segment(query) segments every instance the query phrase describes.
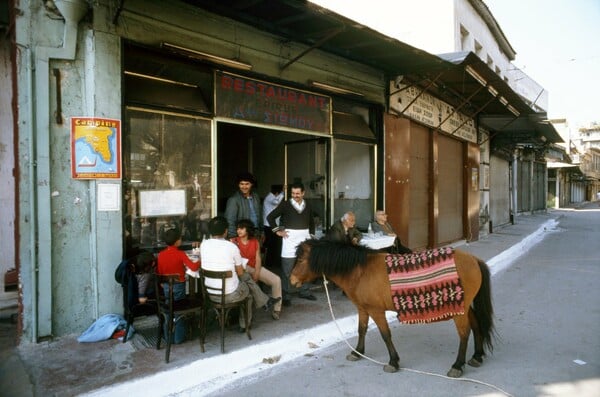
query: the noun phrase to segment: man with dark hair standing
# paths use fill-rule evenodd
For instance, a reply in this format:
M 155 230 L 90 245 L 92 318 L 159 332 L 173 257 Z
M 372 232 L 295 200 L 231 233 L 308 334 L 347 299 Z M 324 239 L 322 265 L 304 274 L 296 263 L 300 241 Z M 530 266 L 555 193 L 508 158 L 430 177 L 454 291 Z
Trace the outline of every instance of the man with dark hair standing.
M 281 243 L 281 237 L 275 235 L 270 226 L 267 217 L 273 209 L 274 209 L 284 200 L 283 185 L 279 184 L 271 185 L 271 192 L 263 199 L 263 204 L 264 243 L 263 247 L 266 251 L 264 264 L 270 268 L 280 267 Z M 279 220 L 276 218 L 277 226 Z
M 236 179 L 238 186 L 238 191 L 228 198 L 224 215 L 228 222 L 228 238 L 236 237 L 236 222 L 242 219 L 250 219 L 258 233 L 262 232 L 263 227 L 262 206 L 258 194 L 254 192 L 253 187 L 256 183 L 254 176 L 250 172 L 245 172 L 238 175 Z
M 282 276 L 283 305 L 288 307 L 291 303 L 290 296 L 290 285 L 289 280 L 296 258 L 296 247 L 302 242 L 310 238 L 315 233 L 314 216 L 313 211 L 308 203 L 304 198 L 305 191 L 302 183 L 295 183 L 291 185 L 291 198 L 280 203 L 267 217 L 268 222 L 274 233 L 282 238 L 281 261 L 283 275 Z M 313 300 L 317 298 L 309 291 L 309 284 L 304 284 L 299 291 L 299 297 L 304 299 Z M 275 220 L 280 217 L 279 226 Z

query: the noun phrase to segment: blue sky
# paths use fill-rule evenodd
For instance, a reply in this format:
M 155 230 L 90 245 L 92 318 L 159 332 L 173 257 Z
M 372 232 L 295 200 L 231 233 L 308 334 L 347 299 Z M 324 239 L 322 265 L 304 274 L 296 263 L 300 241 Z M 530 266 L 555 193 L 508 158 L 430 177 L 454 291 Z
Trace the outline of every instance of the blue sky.
M 549 92 L 549 105 L 548 114 L 550 118 L 567 118 L 572 126 L 588 124 L 593 121 L 600 122 L 600 49 L 600 0 L 484 0 L 517 54 L 513 63 Z M 312 1 L 389 35 L 398 24 L 397 13 L 389 10 L 410 6 L 411 0 L 371 0 L 367 1 L 331 0 L 312 0 Z
M 513 63 L 549 91 L 549 117 L 566 117 L 571 124 L 586 123 L 593 121 L 600 122 L 600 0 L 484 0 L 517 53 L 516 59 Z

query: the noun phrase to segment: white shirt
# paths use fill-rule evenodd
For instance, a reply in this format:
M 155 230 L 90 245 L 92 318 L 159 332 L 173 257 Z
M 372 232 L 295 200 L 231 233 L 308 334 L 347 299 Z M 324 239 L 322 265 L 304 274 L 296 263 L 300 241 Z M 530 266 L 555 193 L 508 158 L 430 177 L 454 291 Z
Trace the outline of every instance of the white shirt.
M 263 202 L 263 223 L 266 227 L 269 225 L 267 217 L 270 213 L 274 209 L 280 204 L 284 197 L 283 192 L 279 193 L 281 194 L 276 195 L 269 193 L 265 198 Z M 279 225 L 279 218 L 276 219 L 276 224 Z
M 235 269 L 236 265 L 243 266 L 243 261 L 237 246 L 228 240 L 211 238 L 201 243 L 200 247 L 201 257 L 201 266 L 203 269 L 217 271 L 232 271 L 232 278 L 226 279 L 225 289 L 225 293 L 229 294 L 235 291 L 238 287 L 239 283 L 239 279 Z M 213 293 L 210 288 L 221 288 L 221 280 L 206 278 L 205 283 L 210 292 Z

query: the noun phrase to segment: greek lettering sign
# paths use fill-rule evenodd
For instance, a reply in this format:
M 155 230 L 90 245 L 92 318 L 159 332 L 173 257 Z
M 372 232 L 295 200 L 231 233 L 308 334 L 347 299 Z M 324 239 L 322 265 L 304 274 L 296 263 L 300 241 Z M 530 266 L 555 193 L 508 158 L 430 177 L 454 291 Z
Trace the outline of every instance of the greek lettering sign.
M 416 87 L 412 87 L 406 88 L 406 85 L 401 84 L 398 88 L 392 83 L 390 88 L 391 92 L 401 89 L 403 90 L 394 94 L 390 98 L 390 107 L 400 113 L 409 118 L 435 128 L 439 128 L 443 131 L 447 133 L 467 141 L 477 143 L 477 133 L 473 119 L 471 119 L 459 112 L 455 112 L 453 107 L 433 96 L 427 93 L 420 94 L 421 90 Z
M 331 125 L 330 121 L 331 97 L 324 96 L 291 88 L 221 72 L 216 72 L 216 115 L 221 117 L 276 126 L 326 133 L 330 133 Z

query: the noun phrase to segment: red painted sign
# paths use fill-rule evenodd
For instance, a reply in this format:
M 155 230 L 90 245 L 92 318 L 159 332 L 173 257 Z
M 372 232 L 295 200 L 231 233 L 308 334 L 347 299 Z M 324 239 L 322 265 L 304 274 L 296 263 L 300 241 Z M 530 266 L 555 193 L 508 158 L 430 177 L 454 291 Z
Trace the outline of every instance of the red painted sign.
M 331 98 L 329 97 L 274 84 L 216 71 L 216 116 L 251 122 L 317 132 L 330 133 L 330 120 Z

